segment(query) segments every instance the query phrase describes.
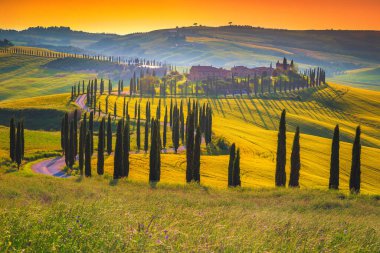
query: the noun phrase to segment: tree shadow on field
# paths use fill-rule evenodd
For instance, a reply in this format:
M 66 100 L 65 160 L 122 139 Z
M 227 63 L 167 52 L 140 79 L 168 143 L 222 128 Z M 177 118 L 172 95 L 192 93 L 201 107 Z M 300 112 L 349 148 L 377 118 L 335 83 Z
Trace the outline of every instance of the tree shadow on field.
M 246 102 L 246 99 L 241 99 L 242 101 L 242 105 L 244 102 L 244 104 L 248 111 L 251 117 L 254 124 L 256 124 L 256 121 L 252 112 L 248 106 Z
M 276 129 L 276 126 L 272 119 L 271 115 L 267 109 L 267 106 L 269 105 L 264 104 L 265 99 L 258 99 L 258 101 L 261 105 L 265 111 L 265 112 L 267 115 L 267 116 L 270 120 L 273 126 L 273 129 Z
M 268 127 L 263 117 L 261 112 L 258 108 L 252 97 L 250 97 L 250 100 L 252 104 L 255 108 L 255 109 L 259 116 L 262 122 L 265 129 L 268 129 Z
M 219 99 L 217 98 L 215 98 L 217 101 L 221 111 L 223 115 L 223 117 L 225 117 L 225 113 L 224 112 L 223 107 Z
M 231 106 L 229 102 L 229 99 L 225 98 L 226 101 L 228 106 L 229 106 L 230 111 L 231 110 Z
M 232 98 L 234 99 L 237 106 L 240 112 L 244 119 L 244 121 L 248 121 L 247 120 L 244 113 L 241 108 L 240 104 L 237 98 L 236 97 Z

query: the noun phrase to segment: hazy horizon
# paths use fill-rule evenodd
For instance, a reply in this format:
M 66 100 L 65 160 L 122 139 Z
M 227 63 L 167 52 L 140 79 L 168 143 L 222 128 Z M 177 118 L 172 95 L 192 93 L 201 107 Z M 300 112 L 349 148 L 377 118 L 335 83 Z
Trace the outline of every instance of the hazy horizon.
M 51 25 L 47 26 L 41 25 L 34 26 L 29 26 L 21 28 L 4 27 L 0 27 L 0 30 L 13 30 L 19 32 L 27 30 L 31 28 L 35 28 L 40 27 L 44 28 L 57 27 L 66 27 L 73 31 L 89 33 L 107 34 L 111 34 L 120 35 L 120 36 L 138 33 L 146 33 L 161 30 L 175 29 L 177 26 L 164 27 L 159 28 L 150 30 L 142 31 L 137 31 L 125 33 L 121 33 L 104 31 L 94 31 L 83 29 L 77 29 L 71 26 L 57 25 Z M 270 30 L 276 30 L 299 31 L 331 31 L 329 30 L 336 31 L 367 31 L 380 32 L 380 30 L 370 29 L 361 29 L 357 30 L 353 29 L 327 29 L 329 28 L 323 29 L 315 29 L 311 28 L 307 29 L 293 29 L 274 27 L 266 27 L 250 25 L 242 24 L 232 24 L 232 26 L 250 26 L 253 28 L 258 28 Z M 222 27 L 230 25 L 229 24 L 219 25 L 208 25 L 196 26 L 199 27 L 215 28 Z M 194 27 L 194 25 L 189 25 L 185 26 L 178 26 L 180 28 L 187 28 Z

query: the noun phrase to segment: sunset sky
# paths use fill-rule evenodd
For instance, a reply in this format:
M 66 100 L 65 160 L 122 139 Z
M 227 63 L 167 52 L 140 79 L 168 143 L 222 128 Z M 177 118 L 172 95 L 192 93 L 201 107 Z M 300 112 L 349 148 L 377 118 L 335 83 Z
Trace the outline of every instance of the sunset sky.
M 302 29 L 332 29 L 380 30 L 380 0 L 286 0 L 282 1 L 276 0 L 237 0 L 233 1 L 227 0 L 145 0 L 141 1 L 119 0 L 63 0 L 0 0 L 0 29 L 23 29 L 33 26 L 69 26 L 73 29 L 94 32 L 106 32 L 122 34 L 179 26 L 188 26 L 194 23 L 212 26 L 226 25 L 230 21 L 236 24 L 249 25 L 273 28 Z

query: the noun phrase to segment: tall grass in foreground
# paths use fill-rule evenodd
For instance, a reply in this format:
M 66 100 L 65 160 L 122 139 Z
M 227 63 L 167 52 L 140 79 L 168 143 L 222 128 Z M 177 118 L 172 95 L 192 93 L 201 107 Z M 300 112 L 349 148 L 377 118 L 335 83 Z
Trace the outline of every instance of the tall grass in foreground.
M 53 251 L 117 252 L 134 251 L 174 251 L 178 252 L 201 251 L 253 251 L 290 252 L 311 251 L 380 252 L 380 209 L 378 196 L 347 196 L 341 193 L 315 190 L 281 189 L 262 189 L 253 191 L 245 189 L 229 190 L 221 190 L 211 189 L 192 184 L 184 186 L 161 184 L 152 189 L 145 183 L 138 183 L 122 180 L 105 179 L 101 177 L 62 179 L 19 173 L 2 173 L 0 177 L 0 251 L 30 251 L 34 252 Z

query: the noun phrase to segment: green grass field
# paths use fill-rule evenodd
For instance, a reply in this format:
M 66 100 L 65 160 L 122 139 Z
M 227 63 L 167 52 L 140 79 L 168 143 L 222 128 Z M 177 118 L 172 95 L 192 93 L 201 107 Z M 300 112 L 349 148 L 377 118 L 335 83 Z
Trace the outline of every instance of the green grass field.
M 340 125 L 341 133 L 341 189 L 347 193 L 351 158 L 351 150 L 355 127 L 360 124 L 363 130 L 362 139 L 362 189 L 364 193 L 380 194 L 380 189 L 376 182 L 380 181 L 380 172 L 376 162 L 380 146 L 379 119 L 380 113 L 379 106 L 380 96 L 379 92 L 373 92 L 336 85 L 331 85 L 314 90 L 302 91 L 295 95 L 286 95 L 284 99 L 272 98 L 246 99 L 237 98 L 219 99 L 200 99 L 199 103 L 207 102 L 211 104 L 214 112 L 213 127 L 215 138 L 224 138 L 230 143 L 235 142 L 241 149 L 241 156 L 242 184 L 246 187 L 272 187 L 274 180 L 275 156 L 279 116 L 283 108 L 287 109 L 288 139 L 288 159 L 289 159 L 294 130 L 296 126 L 300 126 L 301 132 L 301 188 L 326 188 L 328 183 L 332 133 L 336 123 Z M 228 156 L 224 155 L 213 156 L 203 149 L 201 170 L 202 176 L 202 185 L 226 188 Z M 165 154 L 162 159 L 163 163 L 162 181 L 169 183 L 185 183 L 185 154 Z M 148 156 L 143 154 L 136 154 L 131 156 L 131 167 L 138 171 L 131 170 L 131 178 L 146 181 L 148 170 Z M 113 104 L 117 101 L 118 115 L 122 115 L 123 97 L 109 96 L 109 110 L 113 115 Z M 108 173 L 113 174 L 113 156 L 105 160 Z M 134 116 L 134 106 L 136 99 L 129 99 L 129 114 Z M 151 100 L 151 111 L 155 112 L 158 102 L 158 98 Z M 102 96 L 99 100 L 104 111 L 106 96 Z M 149 99 L 136 100 L 145 108 L 145 103 Z M 162 100 L 162 105 L 170 104 L 170 99 Z M 145 118 L 145 109 L 142 109 L 141 114 Z M 164 105 L 160 115 L 164 115 Z M 177 105 L 181 100 L 177 99 Z
M 157 187 L 151 188 L 148 184 L 122 180 L 109 182 L 102 177 L 61 179 L 31 174 L 26 167 L 22 173 L 0 173 L 0 251 L 48 251 L 123 252 L 127 251 L 162 252 L 170 251 L 179 252 L 199 252 L 230 251 L 249 252 L 253 251 L 268 252 L 322 252 L 378 252 L 380 248 L 380 216 L 379 197 L 359 196 L 347 196 L 337 192 L 297 189 L 218 190 L 194 185 L 176 186 L 159 183 Z
M 24 98 L 68 92 L 68 88 L 75 84 L 80 80 L 94 78 L 96 75 L 92 73 L 82 73 L 62 72 L 44 69 L 41 66 L 55 59 L 34 56 L 14 55 L 0 53 L 0 101 L 2 100 L 20 98 Z
M 335 76 L 333 78 L 334 81 L 337 82 L 356 87 L 380 91 L 380 67 L 375 67 L 373 68 L 368 68 L 358 69 L 350 71 L 346 71 L 344 74 Z

